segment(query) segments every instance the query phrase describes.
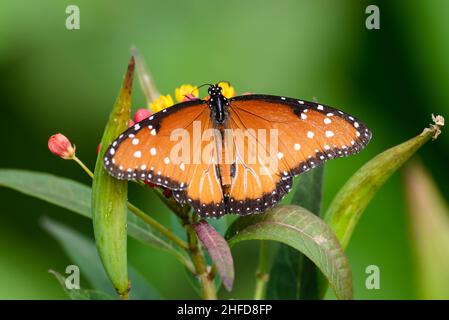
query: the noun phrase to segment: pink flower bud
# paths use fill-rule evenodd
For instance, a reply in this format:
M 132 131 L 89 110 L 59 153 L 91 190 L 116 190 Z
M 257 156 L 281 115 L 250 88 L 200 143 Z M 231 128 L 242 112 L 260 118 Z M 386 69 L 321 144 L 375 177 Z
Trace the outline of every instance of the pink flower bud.
M 133 120 L 129 120 L 128 127 L 131 127 L 135 125 L 133 124 L 135 124 Z
M 134 120 L 136 123 L 141 121 L 150 116 L 151 116 L 151 112 L 147 109 L 141 108 L 142 109 L 138 109 L 134 116 Z
M 70 159 L 74 157 L 75 155 L 75 148 L 68 139 L 67 137 L 60 133 L 53 135 L 49 138 L 48 143 L 48 147 L 51 152 L 56 155 L 64 159 Z

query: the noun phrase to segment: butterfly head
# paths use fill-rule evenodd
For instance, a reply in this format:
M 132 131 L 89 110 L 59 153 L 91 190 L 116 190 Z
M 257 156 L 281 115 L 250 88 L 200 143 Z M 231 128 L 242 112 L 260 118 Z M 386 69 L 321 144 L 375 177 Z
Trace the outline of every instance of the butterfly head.
M 209 90 L 208 88 L 208 93 L 211 97 L 214 96 L 222 95 L 223 90 L 219 84 L 214 84 L 216 85 L 210 85 Z

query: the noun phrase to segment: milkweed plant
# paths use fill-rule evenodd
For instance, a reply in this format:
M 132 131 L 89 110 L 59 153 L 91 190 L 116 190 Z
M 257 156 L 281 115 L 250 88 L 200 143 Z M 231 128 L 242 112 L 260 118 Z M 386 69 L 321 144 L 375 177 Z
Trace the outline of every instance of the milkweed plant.
M 156 299 L 161 298 L 147 282 L 127 261 L 127 236 L 132 237 L 147 245 L 166 251 L 184 267 L 191 276 L 191 282 L 203 299 L 216 299 L 220 285 L 232 293 L 235 272 L 231 248 L 243 241 L 254 240 L 259 241 L 259 260 L 254 279 L 254 299 L 323 299 L 329 286 L 337 299 L 353 299 L 353 287 L 351 271 L 345 251 L 359 220 L 372 198 L 393 173 L 427 142 L 437 138 L 444 123 L 443 116 L 432 116 L 433 123 L 416 136 L 379 154 L 358 169 L 340 189 L 326 210 L 321 209 L 323 174 L 323 167 L 318 167 L 296 178 L 290 203 L 283 203 L 261 214 L 218 220 L 201 219 L 188 205 L 180 206 L 174 199 L 171 191 L 146 181 L 135 183 L 155 194 L 169 208 L 185 235 L 157 221 L 151 212 L 147 212 L 128 201 L 128 182 L 114 179 L 103 168 L 102 157 L 108 145 L 123 131 L 135 123 L 178 102 L 199 98 L 198 88 L 185 84 L 175 90 L 174 98 L 170 95 L 160 95 L 141 56 L 133 51 L 119 94 L 113 107 L 97 150 L 97 160 L 93 172 L 76 155 L 76 147 L 61 132 L 51 136 L 48 141 L 49 150 L 60 158 L 76 162 L 92 179 L 92 187 L 75 181 L 45 173 L 8 169 L 0 169 L 0 185 L 11 188 L 69 210 L 92 220 L 95 237 L 95 242 L 63 224 L 47 218 L 42 220 L 43 227 L 59 241 L 77 265 L 81 267 L 91 287 L 71 290 L 64 285 L 65 277 L 56 271 L 51 270 L 69 297 L 75 299 Z M 135 69 L 148 106 L 137 111 L 131 120 L 131 99 L 133 78 Z M 416 164 L 408 167 L 411 183 L 428 178 Z M 268 240 L 279 243 L 273 259 L 268 258 L 266 244 Z M 235 96 L 235 89 L 227 83 L 221 83 L 225 97 Z M 425 203 L 415 204 L 415 209 L 421 206 L 425 211 Z M 412 202 L 414 190 L 411 186 Z

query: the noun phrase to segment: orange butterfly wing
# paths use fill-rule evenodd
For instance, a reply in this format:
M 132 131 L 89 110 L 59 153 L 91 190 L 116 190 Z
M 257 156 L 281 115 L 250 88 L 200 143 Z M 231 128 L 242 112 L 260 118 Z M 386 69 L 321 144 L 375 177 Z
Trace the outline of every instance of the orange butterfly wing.
M 201 123 L 204 128 L 193 135 L 195 141 L 192 149 L 192 153 L 196 158 L 190 166 L 191 167 L 190 176 L 187 182 L 187 188 L 174 191 L 175 199 L 182 204 L 189 203 L 197 213 L 203 216 L 220 216 L 226 214 L 226 211 L 219 169 L 221 142 L 221 138 L 218 131 L 214 128 L 212 120 L 210 116 L 210 112 L 206 113 L 196 121 Z
M 230 162 L 231 182 L 228 189 L 227 200 L 228 212 L 242 215 L 253 213 L 262 212 L 279 201 L 282 196 L 288 192 L 291 186 L 291 177 L 287 176 L 283 177 L 279 172 L 279 168 L 275 158 L 270 155 L 270 148 L 267 142 L 269 135 L 265 135 L 263 140 L 257 129 L 267 129 L 267 122 L 253 116 L 249 119 L 241 116 L 240 113 L 231 107 L 229 112 L 230 116 L 227 127 L 231 131 L 227 131 L 228 136 L 226 148 L 230 150 L 233 158 Z
M 229 113 L 225 125 L 215 127 L 207 101 L 200 100 L 185 102 L 166 109 L 134 125 L 118 137 L 108 149 L 104 157 L 104 164 L 109 173 L 119 179 L 136 179 L 147 180 L 173 190 L 175 198 L 180 204 L 190 203 L 197 213 L 203 216 L 220 216 L 227 213 L 244 214 L 262 212 L 280 201 L 290 191 L 293 177 L 321 164 L 329 159 L 350 155 L 359 152 L 369 141 L 372 133 L 362 122 L 339 110 L 316 103 L 280 97 L 263 95 L 247 95 L 230 99 Z M 276 144 L 273 148 L 271 132 L 275 133 Z M 259 131 L 266 134 L 261 136 Z
M 223 194 L 218 173 L 216 167 L 218 160 L 216 144 L 217 144 L 213 129 L 213 125 L 210 114 L 210 109 L 205 101 L 197 100 L 181 103 L 163 110 L 138 123 L 131 127 L 118 137 L 110 146 L 104 155 L 104 164 L 109 174 L 119 179 L 127 179 L 148 180 L 155 184 L 174 190 L 175 199 L 182 204 L 190 203 L 198 213 L 206 215 L 224 214 Z
M 265 144 L 258 136 L 254 137 L 259 148 L 257 154 L 263 158 L 251 163 L 243 156 L 238 156 L 240 150 L 247 150 L 251 140 L 236 139 L 233 147 L 237 150 L 235 158 L 235 173 L 230 188 L 228 211 L 232 213 L 244 214 L 264 211 L 278 202 L 287 194 L 291 187 L 293 177 L 311 169 L 330 159 L 347 156 L 358 152 L 368 143 L 371 137 L 371 132 L 361 121 L 339 110 L 319 104 L 295 99 L 263 95 L 248 95 L 231 98 L 230 116 L 228 127 L 233 130 L 239 130 L 251 129 L 256 130 L 261 129 L 265 131 L 274 130 L 277 136 L 277 144 L 271 151 L 268 137 Z M 275 167 L 267 165 L 267 159 L 275 163 Z M 246 158 L 250 156 L 251 152 L 247 152 Z

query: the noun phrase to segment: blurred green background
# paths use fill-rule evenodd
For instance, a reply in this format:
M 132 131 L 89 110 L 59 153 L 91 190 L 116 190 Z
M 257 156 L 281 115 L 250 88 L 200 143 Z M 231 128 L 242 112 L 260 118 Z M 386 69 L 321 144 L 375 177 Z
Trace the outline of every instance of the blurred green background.
M 429 123 L 431 113 L 446 115 L 449 108 L 449 36 L 448 31 L 449 1 L 356 1 L 210 1 L 202 0 L 180 1 L 75 1 L 39 1 L 3 0 L 0 4 L 0 128 L 1 146 L 0 167 L 19 168 L 42 171 L 64 176 L 89 184 L 89 180 L 74 163 L 65 162 L 49 153 L 46 140 L 52 133 L 63 132 L 77 145 L 77 155 L 92 168 L 96 157 L 96 148 L 119 87 L 133 44 L 146 59 L 161 93 L 172 93 L 177 86 L 184 83 L 200 84 L 224 80 L 230 81 L 240 94 L 247 91 L 312 99 L 340 108 L 363 119 L 373 131 L 373 140 L 366 150 L 357 156 L 331 161 L 326 167 L 324 208 L 356 169 L 376 154 L 417 134 Z M 91 222 L 65 210 L 3 188 L 0 192 L 0 299 L 43 299 L 66 298 L 58 283 L 47 271 L 50 267 L 63 272 L 70 261 L 60 247 L 39 225 L 39 218 L 46 215 L 72 226 L 92 237 Z M 355 297 L 359 299 L 416 299 L 415 267 L 401 175 L 396 173 L 384 186 L 367 209 L 355 232 L 347 252 L 354 276 Z M 131 239 L 129 259 L 166 298 L 195 298 L 181 266 L 168 254 L 146 247 Z M 225 297 L 252 298 L 257 255 L 257 244 L 249 242 L 233 248 L 236 265 L 236 283 L 234 291 Z M 448 195 L 449 136 L 444 132 L 439 140 L 424 147 L 419 154 L 444 195 Z M 170 223 L 170 218 L 157 199 L 146 191 L 132 188 L 130 198 L 166 224 Z M 68 31 L 65 27 L 65 8 L 72 3 L 78 5 L 81 12 L 81 29 Z M 379 265 L 381 272 L 381 290 L 365 289 L 365 267 L 372 264 Z M 377 4 L 380 9 L 380 30 L 366 30 L 367 4 Z M 136 81 L 133 101 L 135 108 L 144 106 L 145 102 Z

